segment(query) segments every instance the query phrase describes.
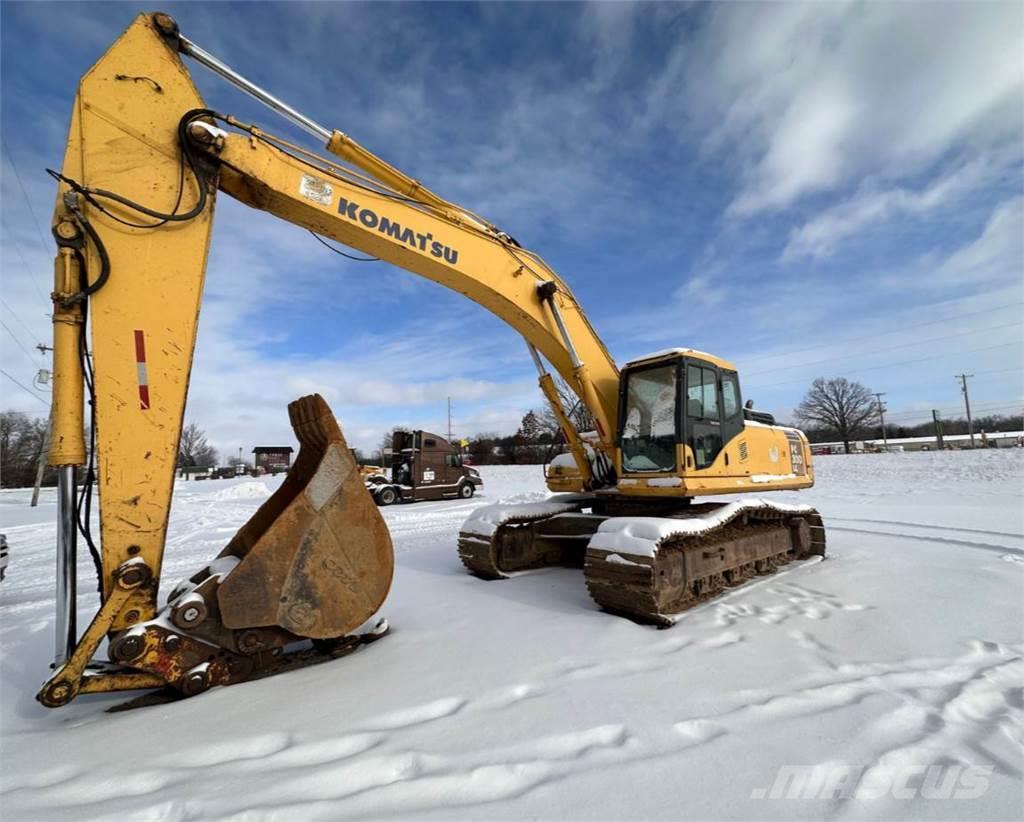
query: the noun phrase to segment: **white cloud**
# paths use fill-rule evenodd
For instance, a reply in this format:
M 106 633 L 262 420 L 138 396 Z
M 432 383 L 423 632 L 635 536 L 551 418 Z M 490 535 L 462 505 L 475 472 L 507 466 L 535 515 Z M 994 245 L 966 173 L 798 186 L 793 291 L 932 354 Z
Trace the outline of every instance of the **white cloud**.
M 716 280 L 713 270 L 705 270 L 688 278 L 686 282 L 673 293 L 672 299 L 679 305 L 710 307 L 718 305 L 723 302 L 728 295 L 728 290 L 721 282 Z
M 874 224 L 904 216 L 918 217 L 947 206 L 985 181 L 989 169 L 985 162 L 976 160 L 959 166 L 952 171 L 931 181 L 926 187 L 916 190 L 900 187 L 879 189 L 876 183 L 865 183 L 852 197 L 818 214 L 803 225 L 792 230 L 782 256 L 783 261 L 792 261 L 807 257 L 818 259 L 831 256 L 840 244 Z
M 1000 281 L 1008 281 L 1024 287 L 1024 197 L 1018 196 L 999 205 L 994 211 L 980 236 L 952 254 L 927 277 L 932 283 L 980 286 Z
M 810 194 L 839 187 L 868 173 L 895 179 L 921 172 L 955 146 L 965 146 L 981 152 L 1012 141 L 1019 152 L 1020 96 L 1024 83 L 1024 50 L 1020 49 L 1024 18 L 1024 7 L 1019 3 L 836 3 L 790 4 L 721 4 L 713 7 L 704 36 L 681 66 L 679 92 L 687 95 L 688 107 L 712 129 L 706 147 L 713 155 L 727 151 L 743 164 L 743 183 L 730 209 L 737 217 L 783 208 Z

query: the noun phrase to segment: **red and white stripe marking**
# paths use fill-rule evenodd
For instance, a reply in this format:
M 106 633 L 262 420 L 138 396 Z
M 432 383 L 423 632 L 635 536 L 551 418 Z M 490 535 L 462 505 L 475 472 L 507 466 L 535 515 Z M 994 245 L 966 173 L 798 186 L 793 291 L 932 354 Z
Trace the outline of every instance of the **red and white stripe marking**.
M 144 331 L 135 329 L 134 334 L 140 406 L 142 410 L 150 410 L 150 402 Z

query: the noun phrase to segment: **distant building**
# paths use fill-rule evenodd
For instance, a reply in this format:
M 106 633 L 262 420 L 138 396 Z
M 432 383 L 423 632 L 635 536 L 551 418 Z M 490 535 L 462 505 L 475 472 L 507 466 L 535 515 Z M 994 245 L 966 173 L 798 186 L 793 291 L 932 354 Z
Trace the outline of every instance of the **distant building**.
M 1024 447 L 1024 431 L 994 432 L 975 432 L 975 448 L 1001 448 Z M 924 436 L 907 438 L 888 438 L 888 450 L 893 452 L 931 450 L 936 450 L 938 446 L 935 436 Z M 885 442 L 879 438 L 874 440 L 850 441 L 851 453 L 880 452 L 886 450 Z M 970 449 L 970 436 L 966 434 L 948 434 L 943 437 L 945 450 L 955 450 Z M 839 442 L 811 444 L 812 454 L 844 454 L 843 443 Z
M 257 469 L 261 468 L 268 473 L 277 473 L 289 470 L 293 448 L 286 446 L 259 446 L 252 449 L 254 464 Z

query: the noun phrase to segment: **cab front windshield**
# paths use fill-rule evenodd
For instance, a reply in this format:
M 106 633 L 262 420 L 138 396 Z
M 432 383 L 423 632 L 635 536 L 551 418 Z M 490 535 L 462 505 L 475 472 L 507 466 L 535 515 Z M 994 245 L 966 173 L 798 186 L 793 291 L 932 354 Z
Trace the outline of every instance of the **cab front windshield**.
M 674 364 L 627 373 L 625 415 L 621 440 L 624 472 L 675 470 L 677 370 Z

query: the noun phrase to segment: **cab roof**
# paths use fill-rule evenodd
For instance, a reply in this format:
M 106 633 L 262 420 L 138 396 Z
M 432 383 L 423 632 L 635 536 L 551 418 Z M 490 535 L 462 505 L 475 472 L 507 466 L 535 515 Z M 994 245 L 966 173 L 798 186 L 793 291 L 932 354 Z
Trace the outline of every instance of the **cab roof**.
M 651 364 L 657 361 L 672 359 L 682 356 L 692 357 L 704 360 L 725 370 L 736 371 L 735 365 L 729 361 L 706 352 L 690 348 L 683 348 L 677 347 L 657 351 L 631 360 L 625 364 L 627 368 L 635 366 Z

